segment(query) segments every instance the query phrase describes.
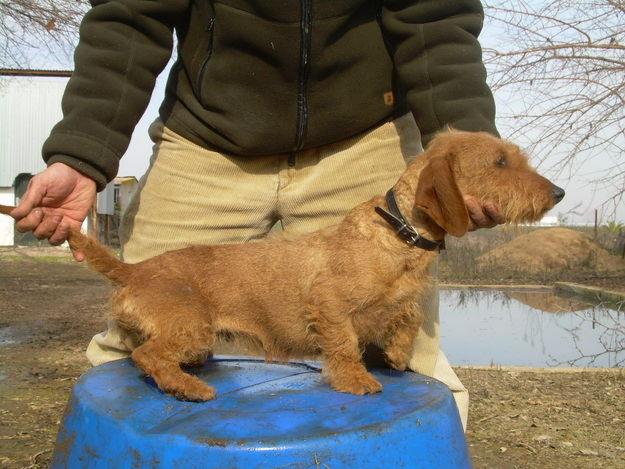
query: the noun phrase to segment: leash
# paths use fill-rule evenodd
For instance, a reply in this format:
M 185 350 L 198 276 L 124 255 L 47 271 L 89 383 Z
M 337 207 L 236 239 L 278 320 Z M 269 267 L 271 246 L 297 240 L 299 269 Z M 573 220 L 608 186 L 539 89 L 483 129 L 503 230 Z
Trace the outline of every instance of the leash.
M 405 218 L 398 206 L 392 187 L 386 194 L 385 198 L 389 209 L 388 211 L 378 206 L 375 207 L 375 211 L 396 230 L 397 234 L 408 244 L 425 250 L 432 251 L 436 250 L 440 251 L 445 249 L 445 240 L 434 241 L 423 237 Z

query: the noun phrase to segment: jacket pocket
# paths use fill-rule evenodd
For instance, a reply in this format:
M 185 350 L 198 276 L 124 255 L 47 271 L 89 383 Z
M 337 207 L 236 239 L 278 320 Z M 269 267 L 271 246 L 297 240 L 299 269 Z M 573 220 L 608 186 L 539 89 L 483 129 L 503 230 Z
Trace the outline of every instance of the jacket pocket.
M 204 52 L 204 56 L 200 58 L 200 63 L 197 75 L 194 81 L 196 95 L 199 101 L 203 103 L 202 94 L 202 89 L 207 67 L 213 52 L 213 39 L 215 23 L 215 19 L 214 10 L 213 10 L 206 27 L 206 32 L 208 44 L 207 45 Z
M 206 69 L 213 50 L 213 33 L 215 26 L 215 9 L 212 0 L 192 0 L 186 23 L 177 28 L 179 61 L 184 71 L 192 92 L 197 100 L 201 102 L 202 84 Z

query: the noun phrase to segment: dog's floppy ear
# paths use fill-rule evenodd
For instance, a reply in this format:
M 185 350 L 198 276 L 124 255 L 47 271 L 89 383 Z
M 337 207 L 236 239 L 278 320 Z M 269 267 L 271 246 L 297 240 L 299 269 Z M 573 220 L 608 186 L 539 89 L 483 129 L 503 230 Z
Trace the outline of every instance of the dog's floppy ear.
M 445 157 L 433 157 L 423 169 L 420 175 L 416 193 L 415 206 L 422 210 L 438 225 L 448 233 L 457 237 L 463 236 L 467 232 L 469 225 L 469 217 L 464 200 L 455 180 L 449 163 Z

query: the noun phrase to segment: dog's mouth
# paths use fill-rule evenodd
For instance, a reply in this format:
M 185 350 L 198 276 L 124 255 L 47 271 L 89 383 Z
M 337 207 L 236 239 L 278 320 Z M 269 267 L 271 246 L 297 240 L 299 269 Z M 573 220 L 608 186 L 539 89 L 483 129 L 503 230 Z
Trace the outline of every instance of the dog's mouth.
M 504 217 L 509 224 L 534 223 L 539 222 L 545 215 L 550 210 L 556 205 L 556 202 L 547 203 L 539 197 L 534 197 L 530 204 L 523 206 L 513 204 L 503 205 Z
M 544 177 L 536 173 L 527 175 L 522 174 L 514 176 L 504 185 L 477 184 L 472 180 L 471 187 L 479 187 L 480 197 L 481 202 L 492 201 L 497 204 L 506 223 L 511 224 L 534 223 L 538 222 L 565 197 L 565 191 Z

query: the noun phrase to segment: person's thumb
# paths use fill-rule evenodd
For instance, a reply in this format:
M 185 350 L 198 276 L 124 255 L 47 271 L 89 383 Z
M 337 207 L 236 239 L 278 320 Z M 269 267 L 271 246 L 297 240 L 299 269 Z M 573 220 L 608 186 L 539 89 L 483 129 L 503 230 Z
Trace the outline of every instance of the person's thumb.
M 27 216 L 35 207 L 40 206 L 42 200 L 45 194 L 46 190 L 44 183 L 40 182 L 40 179 L 36 177 L 32 179 L 24 196 L 17 207 L 11 212 L 11 216 L 17 220 L 19 220 Z

